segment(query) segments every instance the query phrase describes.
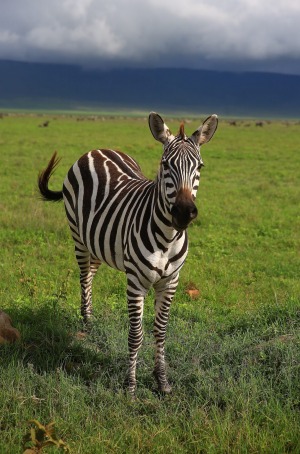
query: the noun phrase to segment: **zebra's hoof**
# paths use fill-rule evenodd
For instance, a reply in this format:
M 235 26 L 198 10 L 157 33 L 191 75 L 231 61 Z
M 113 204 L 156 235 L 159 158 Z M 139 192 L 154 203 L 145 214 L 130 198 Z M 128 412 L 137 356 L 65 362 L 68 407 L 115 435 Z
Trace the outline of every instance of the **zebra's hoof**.
M 169 383 L 167 383 L 158 387 L 159 393 L 164 394 L 164 395 L 171 394 L 172 390 L 172 388 Z
M 123 384 L 125 395 L 132 401 L 133 401 L 137 400 L 136 395 L 136 385 L 135 381 L 134 383 L 130 381 L 129 377 L 126 377 Z
M 165 394 L 163 395 L 169 394 L 172 392 L 172 388 L 170 384 L 168 382 L 164 373 L 162 377 L 155 368 L 153 374 L 157 382 L 158 386 L 158 392 L 161 394 Z
M 128 401 L 133 403 L 134 402 L 138 401 L 138 400 L 135 390 L 133 392 L 131 389 L 127 388 L 124 390 L 124 394 L 128 400 Z
M 83 319 L 82 322 L 82 331 L 86 333 L 90 333 L 92 329 L 93 325 L 93 321 L 92 318 L 86 318 L 88 319 Z

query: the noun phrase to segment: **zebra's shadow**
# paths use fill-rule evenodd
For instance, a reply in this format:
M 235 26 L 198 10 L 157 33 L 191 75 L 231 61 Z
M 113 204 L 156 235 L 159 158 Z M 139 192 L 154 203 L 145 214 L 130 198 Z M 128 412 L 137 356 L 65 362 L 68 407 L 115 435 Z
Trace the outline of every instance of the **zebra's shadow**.
M 50 306 L 29 307 L 16 307 L 4 308 L 13 320 L 13 325 L 21 332 L 21 340 L 13 344 L 7 344 L 0 351 L 1 364 L 3 368 L 13 362 L 17 362 L 25 367 L 29 367 L 39 374 L 45 374 L 56 371 L 79 378 L 84 384 L 88 385 L 101 379 L 103 386 L 119 388 L 123 388 L 127 367 L 127 326 L 116 326 L 114 333 L 110 333 L 109 324 L 98 320 L 94 322 L 89 332 L 83 332 L 81 320 L 76 319 L 71 315 L 71 311 L 55 310 Z

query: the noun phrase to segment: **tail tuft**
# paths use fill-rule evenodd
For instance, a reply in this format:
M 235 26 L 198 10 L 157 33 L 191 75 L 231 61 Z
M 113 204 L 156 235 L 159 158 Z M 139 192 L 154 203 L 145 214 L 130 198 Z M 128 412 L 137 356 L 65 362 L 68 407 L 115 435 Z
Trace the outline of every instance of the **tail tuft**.
M 38 178 L 38 187 L 42 200 L 47 201 L 59 201 L 63 199 L 63 195 L 62 191 L 53 191 L 49 189 L 48 185 L 51 177 L 60 161 L 60 158 L 57 157 L 57 152 L 55 151 L 46 168 L 39 173 Z

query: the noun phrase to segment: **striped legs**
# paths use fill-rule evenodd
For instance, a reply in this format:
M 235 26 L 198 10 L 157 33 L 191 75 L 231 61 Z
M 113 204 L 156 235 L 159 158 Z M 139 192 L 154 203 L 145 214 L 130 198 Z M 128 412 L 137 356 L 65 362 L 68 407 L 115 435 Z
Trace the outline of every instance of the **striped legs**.
M 144 301 L 144 296 L 136 296 L 128 290 L 127 293 L 128 297 L 128 301 L 129 323 L 130 323 L 128 340 L 129 354 L 128 384 L 128 391 L 133 397 L 136 389 L 136 368 L 138 351 L 141 346 L 143 338 L 142 322 Z
M 92 258 L 90 253 L 84 245 L 77 242 L 76 241 L 75 252 L 76 257 L 80 270 L 81 299 L 81 314 L 85 325 L 89 322 L 92 312 L 92 284 L 93 278 L 97 271 L 101 263 L 98 259 Z
M 169 315 L 170 306 L 178 284 L 178 276 L 168 284 L 168 287 L 163 289 L 158 287 L 154 289 L 156 290 L 155 307 L 154 334 L 156 345 L 154 375 L 158 384 L 159 391 L 163 393 L 170 393 L 172 388 L 168 382 L 166 373 L 165 356 L 165 342 L 167 326 Z
M 155 288 L 156 297 L 155 300 L 155 311 L 154 334 L 156 345 L 154 375 L 158 384 L 159 391 L 163 393 L 171 393 L 171 387 L 167 380 L 165 361 L 165 344 L 166 332 L 169 315 L 170 306 L 178 284 L 178 275 L 168 283 L 166 288 L 166 282 L 162 283 L 162 280 Z M 143 319 L 144 294 L 137 295 L 132 292 L 132 287 L 128 286 L 127 293 L 128 300 L 129 322 L 130 326 L 128 339 L 129 355 L 128 386 L 128 391 L 133 397 L 136 389 L 136 370 L 138 351 L 140 348 L 143 340 L 142 317 Z

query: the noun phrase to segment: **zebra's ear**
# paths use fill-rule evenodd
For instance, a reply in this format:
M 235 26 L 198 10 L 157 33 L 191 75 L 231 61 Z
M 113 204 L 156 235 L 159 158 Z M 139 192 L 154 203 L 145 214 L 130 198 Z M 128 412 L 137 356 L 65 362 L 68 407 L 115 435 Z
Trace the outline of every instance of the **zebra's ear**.
M 163 119 L 157 113 L 153 112 L 151 112 L 148 119 L 149 123 L 149 127 L 154 138 L 164 144 L 167 142 L 171 141 L 174 137 L 166 124 L 165 124 Z
M 191 136 L 195 143 L 199 145 L 200 146 L 203 144 L 208 142 L 213 136 L 217 128 L 218 124 L 218 119 L 217 115 L 213 114 L 214 115 L 209 116 L 197 130 Z

